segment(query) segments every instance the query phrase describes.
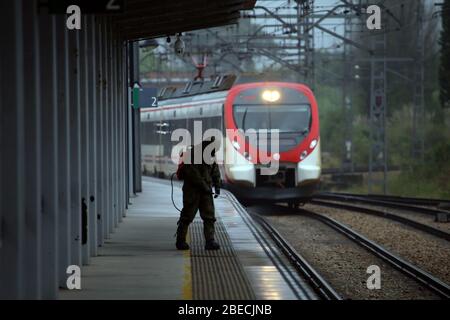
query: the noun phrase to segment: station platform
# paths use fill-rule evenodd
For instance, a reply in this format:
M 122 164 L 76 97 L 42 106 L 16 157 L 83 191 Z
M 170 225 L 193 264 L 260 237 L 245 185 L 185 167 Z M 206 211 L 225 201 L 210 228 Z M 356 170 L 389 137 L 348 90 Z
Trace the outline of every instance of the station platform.
M 293 268 L 287 260 L 261 232 L 248 214 L 231 193 L 224 191 L 222 196 L 215 199 L 216 217 L 216 239 L 222 247 L 219 251 L 204 251 L 203 224 L 198 214 L 190 228 L 188 239 L 191 247 L 190 251 L 178 251 L 175 247 L 175 234 L 179 213 L 172 204 L 170 181 L 143 177 L 143 192 L 133 199 L 126 217 L 100 250 L 98 256 L 92 258 L 90 264 L 82 267 L 81 280 L 81 290 L 60 290 L 59 299 L 151 299 L 226 300 L 317 299 L 313 293 L 304 290 L 305 285 L 296 276 Z M 182 207 L 182 190 L 177 182 L 174 187 L 174 200 L 178 207 Z

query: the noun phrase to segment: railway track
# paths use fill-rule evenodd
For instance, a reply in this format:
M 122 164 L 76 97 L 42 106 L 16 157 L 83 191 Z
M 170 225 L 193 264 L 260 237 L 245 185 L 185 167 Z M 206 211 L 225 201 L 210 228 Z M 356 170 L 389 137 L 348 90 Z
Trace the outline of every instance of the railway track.
M 343 224 L 327 216 L 307 210 L 299 209 L 297 213 L 300 213 L 320 221 L 324 223 L 371 252 L 403 273 L 414 279 L 443 298 L 450 299 L 450 286 L 441 280 L 437 278 L 407 261 L 395 255 L 384 248 Z
M 402 202 L 387 201 L 383 200 L 373 199 L 369 197 L 349 195 L 345 194 L 329 193 L 321 193 L 313 197 L 313 200 L 324 200 L 341 201 L 365 204 L 390 208 L 425 214 L 435 217 L 435 221 L 450 222 L 450 211 L 443 210 L 420 206 L 416 205 L 406 204 Z
M 445 240 L 450 241 L 450 233 L 446 232 L 423 223 L 418 222 L 413 219 L 407 218 L 397 214 L 389 212 L 385 210 L 381 210 L 359 206 L 353 204 L 341 203 L 318 200 L 313 199 L 309 202 L 312 204 L 334 208 L 347 210 L 355 212 L 359 212 L 376 216 L 392 220 L 406 225 L 421 231 L 427 233 Z M 345 201 L 340 198 L 337 201 Z M 335 199 L 331 200 L 336 201 Z
M 329 194 L 333 195 L 346 196 L 367 198 L 370 199 L 390 202 L 401 203 L 420 206 L 427 206 L 436 207 L 442 204 L 450 206 L 450 200 L 440 199 L 415 198 L 398 196 L 371 194 L 364 194 L 342 193 L 336 192 L 330 193 L 326 192 L 322 195 L 329 195 Z
M 444 217 L 445 221 L 450 221 L 450 211 L 432 208 L 423 206 L 430 206 L 430 203 L 435 203 L 431 206 L 438 206 L 437 200 L 418 199 L 410 198 L 402 198 L 398 200 L 399 197 L 389 197 L 384 199 L 380 198 L 375 198 L 369 195 L 368 196 L 336 193 L 321 193 L 314 196 L 313 199 L 326 200 L 348 201 L 374 205 L 409 211 L 430 215 L 438 219 L 438 217 Z M 405 199 L 410 199 L 411 203 L 407 203 Z M 450 202 L 447 203 L 450 207 Z
M 317 271 L 292 247 L 286 239 L 261 216 L 249 213 L 239 202 L 232 193 L 227 192 L 228 197 L 247 225 L 256 238 L 261 244 L 264 249 L 294 291 L 297 291 L 298 298 L 333 300 L 341 300 L 343 299 Z M 267 236 L 268 234 L 275 245 L 282 253 L 296 274 L 292 274 L 291 269 L 283 261 L 274 248 Z
M 286 255 L 293 265 L 303 276 L 307 278 L 309 283 L 314 287 L 321 297 L 327 300 L 342 300 L 342 298 L 328 283 L 306 260 L 305 258 L 301 256 L 277 230 L 266 221 L 263 217 L 256 214 L 252 214 L 252 217 L 260 223 L 260 224 L 285 255 Z

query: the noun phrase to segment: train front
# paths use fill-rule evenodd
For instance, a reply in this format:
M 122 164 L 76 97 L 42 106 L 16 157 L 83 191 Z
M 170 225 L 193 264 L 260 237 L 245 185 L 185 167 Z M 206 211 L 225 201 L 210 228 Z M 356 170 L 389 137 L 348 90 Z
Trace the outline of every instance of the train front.
M 223 169 L 224 177 L 227 185 L 239 198 L 250 200 L 287 201 L 295 203 L 303 202 L 312 196 L 316 189 L 320 180 L 321 166 L 318 110 L 316 101 L 312 92 L 307 86 L 293 83 L 266 82 L 264 83 L 252 83 L 237 85 L 231 89 L 225 102 L 224 113 L 224 120 L 226 131 L 224 148 L 225 154 Z

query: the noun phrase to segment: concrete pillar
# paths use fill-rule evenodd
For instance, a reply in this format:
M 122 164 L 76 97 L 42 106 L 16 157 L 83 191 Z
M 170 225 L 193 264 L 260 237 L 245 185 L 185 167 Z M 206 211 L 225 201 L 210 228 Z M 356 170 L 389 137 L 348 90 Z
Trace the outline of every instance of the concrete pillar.
M 13 1 L 0 1 L 0 11 L 3 15 L 0 21 L 0 37 L 2 45 L 9 50 L 0 50 L 0 149 L 2 153 L 0 160 L 0 286 L 0 298 L 5 299 L 23 298 L 23 276 L 25 269 L 24 243 L 25 195 L 24 191 L 25 187 L 24 140 L 24 111 L 23 58 L 22 1 L 17 0 Z
M 69 64 L 70 107 L 70 137 L 71 159 L 70 171 L 71 179 L 70 189 L 71 193 L 71 256 L 71 263 L 75 265 L 81 266 L 82 262 L 81 247 L 81 153 L 80 142 L 81 138 L 80 129 L 80 66 L 79 57 L 80 53 L 79 36 L 79 31 L 75 30 L 69 30 L 68 33 L 69 38 L 68 42 Z
M 81 200 L 82 204 L 81 211 L 81 236 L 82 264 L 89 264 L 89 247 L 88 234 L 89 224 L 88 213 L 90 186 L 89 183 L 89 147 L 90 143 L 89 120 L 90 116 L 89 112 L 88 61 L 88 27 L 87 23 L 88 19 L 86 16 L 82 21 L 82 29 L 78 31 L 80 48 L 79 53 L 79 60 L 80 68 L 79 70 L 80 80 L 80 150 L 81 164 L 80 162 L 81 190 Z
M 95 38 L 96 48 L 96 62 L 97 60 L 96 68 L 97 72 L 96 77 L 96 97 L 97 101 L 96 116 L 98 120 L 97 123 L 97 162 L 97 202 L 97 237 L 99 246 L 103 245 L 105 236 L 106 238 L 104 223 L 105 225 L 105 219 L 106 205 L 104 187 L 104 171 L 105 173 L 104 165 L 105 151 L 104 144 L 104 103 L 103 68 L 104 64 L 103 62 L 104 58 L 103 37 L 104 31 L 102 27 L 103 19 L 96 17 L 96 34 Z
M 116 36 L 112 36 L 111 47 L 112 52 L 111 53 L 112 58 L 111 61 L 111 67 L 112 75 L 111 73 L 112 85 L 111 87 L 112 91 L 112 143 L 113 153 L 112 169 L 113 191 L 113 214 L 114 216 L 113 227 L 116 228 L 118 227 L 119 219 L 119 200 L 118 187 L 119 179 L 118 161 L 119 157 L 118 148 L 118 132 L 119 128 L 118 121 L 117 109 L 118 97 L 117 74 L 118 63 L 117 58 L 117 41 L 115 37 Z
M 95 16 L 89 17 L 88 42 L 88 72 L 89 100 L 88 108 L 89 118 L 90 143 L 89 145 L 89 183 L 90 187 L 89 204 L 89 247 L 91 256 L 96 256 L 98 244 L 97 225 L 98 202 L 97 193 L 97 118 L 97 94 L 98 90 L 97 85 L 97 77 L 98 73 L 97 68 L 97 41 L 96 37 L 97 33 L 97 25 L 95 21 Z
M 127 160 L 128 178 L 128 199 L 129 199 L 135 196 L 134 191 L 135 180 L 134 171 L 134 159 L 133 136 L 134 132 L 133 127 L 133 118 L 132 99 L 131 101 L 133 87 L 134 83 L 134 75 L 133 68 L 135 57 L 134 49 L 135 45 L 134 43 L 129 43 L 127 52 L 128 70 L 128 92 L 127 123 L 127 138 L 128 156 Z M 128 200 L 128 206 L 130 203 Z
M 41 241 L 42 233 L 41 198 L 41 115 L 40 79 L 39 32 L 38 26 L 36 2 L 33 2 L 28 5 L 23 7 L 23 19 L 24 71 L 24 83 L 28 84 L 27 89 L 27 93 L 24 97 L 25 109 L 25 158 L 27 162 L 25 170 L 26 177 L 25 192 L 26 196 L 25 207 L 25 261 L 26 271 L 24 274 L 24 293 L 23 297 L 26 299 L 37 299 L 41 298 L 41 279 L 42 267 L 41 269 L 42 245 Z
M 109 77 L 108 58 L 109 60 L 108 39 L 107 19 L 102 19 L 102 27 L 103 35 L 102 33 L 103 58 L 102 56 L 103 82 L 103 147 L 104 157 L 102 165 L 103 171 L 103 186 L 105 205 L 103 226 L 105 239 L 109 239 L 111 230 L 110 229 L 111 199 L 110 191 L 109 170 L 110 157 L 109 138 L 110 140 L 109 131 L 110 124 L 109 117 L 109 108 L 110 106 L 108 84 Z
M 107 51 L 106 70 L 107 110 L 107 152 L 108 156 L 106 161 L 107 165 L 107 181 L 108 203 L 108 233 L 114 233 L 114 205 L 113 182 L 113 163 L 114 157 L 113 152 L 113 100 L 112 98 L 114 93 L 112 89 L 112 85 L 113 81 L 112 76 L 112 39 L 110 18 L 108 19 L 105 25 L 106 29 L 106 47 Z
M 118 190 L 119 222 L 122 222 L 125 209 L 124 200 L 124 183 L 125 185 L 124 176 L 123 158 L 124 148 L 124 141 L 123 137 L 124 127 L 123 111 L 125 107 L 123 96 L 123 91 L 125 84 L 122 69 L 123 71 L 122 43 L 119 39 L 118 41 L 116 50 L 117 54 L 117 85 L 118 101 L 117 105 L 118 125 L 118 157 L 119 161 L 118 165 L 119 175 L 118 174 L 119 179 L 118 183 L 119 185 Z
M 71 197 L 70 193 L 71 167 L 70 131 L 71 121 L 69 107 L 70 103 L 69 96 L 69 73 L 68 32 L 68 28 L 56 28 L 57 58 L 58 78 L 57 82 L 58 90 L 58 183 L 58 211 L 59 237 L 58 241 L 59 286 L 65 289 L 67 277 L 66 271 L 71 262 Z M 66 20 L 65 16 L 56 16 L 56 24 L 60 26 L 65 24 Z
M 127 44 L 123 42 L 122 47 L 122 91 L 122 124 L 123 122 L 122 131 L 122 173 L 124 181 L 122 187 L 122 193 L 124 202 L 123 205 L 124 210 L 123 215 L 125 217 L 127 213 L 129 199 L 128 176 L 128 169 L 127 165 L 128 159 L 128 146 L 127 142 L 128 130 L 128 109 L 129 105 L 128 96 L 128 81 L 127 64 L 128 60 L 127 55 Z
M 42 291 L 42 297 L 45 299 L 53 299 L 57 297 L 58 279 L 58 203 L 57 189 L 58 183 L 58 133 L 57 112 L 58 108 L 57 101 L 57 62 L 56 27 L 55 17 L 42 13 L 39 18 L 40 63 L 41 67 L 40 71 L 41 93 L 42 159 L 42 196 L 41 200 L 42 208 L 42 268 L 41 277 L 43 286 Z

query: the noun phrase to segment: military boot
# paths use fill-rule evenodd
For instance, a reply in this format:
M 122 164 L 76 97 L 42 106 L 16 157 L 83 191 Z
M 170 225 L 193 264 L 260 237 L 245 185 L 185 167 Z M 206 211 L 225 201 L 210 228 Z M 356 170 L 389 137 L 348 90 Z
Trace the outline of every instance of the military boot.
M 213 239 L 208 239 L 210 240 L 206 240 L 205 249 L 206 250 L 218 250 L 220 249 L 220 245 Z
M 179 221 L 176 236 L 177 234 L 176 243 L 176 248 L 179 250 L 189 250 L 190 248 L 186 241 L 186 238 L 188 229 L 188 225 L 182 222 L 180 222 Z

